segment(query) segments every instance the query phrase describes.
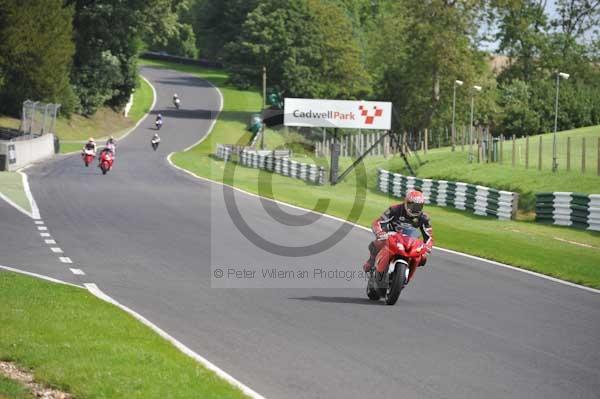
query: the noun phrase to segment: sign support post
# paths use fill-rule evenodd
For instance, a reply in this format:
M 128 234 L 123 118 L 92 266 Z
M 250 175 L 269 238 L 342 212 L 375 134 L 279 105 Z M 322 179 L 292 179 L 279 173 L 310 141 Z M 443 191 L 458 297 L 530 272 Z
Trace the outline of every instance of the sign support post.
M 334 128 L 333 138 L 330 150 L 331 150 L 330 169 L 330 182 L 333 186 L 336 184 L 338 179 L 339 165 L 340 145 L 338 139 L 338 128 Z

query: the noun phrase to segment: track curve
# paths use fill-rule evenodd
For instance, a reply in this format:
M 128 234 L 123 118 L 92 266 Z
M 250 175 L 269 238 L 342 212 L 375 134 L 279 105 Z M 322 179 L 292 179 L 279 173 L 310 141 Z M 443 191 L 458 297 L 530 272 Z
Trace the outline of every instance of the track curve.
M 147 120 L 119 144 L 114 171 L 103 177 L 96 168 L 85 169 L 77 155 L 57 158 L 29 169 L 32 190 L 43 218 L 62 247 L 86 273 L 84 279 L 142 315 L 255 390 L 270 398 L 394 398 L 597 398 L 600 391 L 600 295 L 584 291 L 453 254 L 435 253 L 429 265 L 418 273 L 395 307 L 377 306 L 367 301 L 361 289 L 216 289 L 210 287 L 211 265 L 269 264 L 359 265 L 365 256 L 370 233 L 354 228 L 340 243 L 318 255 L 294 260 L 266 253 L 250 243 L 232 223 L 223 200 L 221 185 L 197 180 L 169 166 L 166 154 L 184 149 L 204 137 L 218 112 L 220 96 L 207 82 L 187 74 L 146 67 L 142 72 L 156 88 L 159 97 L 153 113 L 162 112 L 165 118 L 161 146 L 155 154 L 150 148 L 153 118 Z M 300 245 L 332 232 L 341 225 L 338 221 L 306 215 L 312 225 L 292 227 L 275 222 L 267 213 L 258 198 L 237 193 L 236 198 L 245 219 L 265 235 L 291 245 Z M 64 277 L 65 265 L 50 263 L 33 244 L 17 246 L 18 242 L 31 242 L 30 232 L 12 227 L 10 244 L 18 247 L 8 256 L 0 255 L 0 264 L 21 261 L 29 270 Z M 0 206 L 0 217 L 10 223 L 21 223 L 9 208 Z M 174 91 L 182 97 L 182 109 L 176 112 L 169 103 Z M 285 209 L 289 214 L 303 214 L 295 209 Z

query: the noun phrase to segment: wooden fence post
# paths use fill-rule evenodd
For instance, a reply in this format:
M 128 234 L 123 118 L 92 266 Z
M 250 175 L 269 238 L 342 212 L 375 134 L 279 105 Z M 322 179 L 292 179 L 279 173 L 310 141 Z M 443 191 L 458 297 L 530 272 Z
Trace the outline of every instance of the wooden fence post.
M 428 128 L 425 128 L 424 133 L 424 154 L 427 154 L 428 148 L 428 136 L 429 136 L 428 132 Z
M 465 138 L 465 128 L 463 124 L 461 132 L 461 152 L 464 152 Z
M 488 137 L 487 146 L 487 163 L 492 163 L 492 153 L 493 139 L 488 129 L 487 134 L 487 139 Z
M 582 138 L 582 155 L 581 172 L 584 173 L 585 173 L 586 165 L 586 152 L 585 148 L 586 144 L 586 139 L 584 138 L 586 137 Z
M 513 133 L 512 140 L 512 166 L 515 167 L 516 163 L 516 137 Z
M 500 164 L 504 163 L 503 162 L 503 146 L 504 138 L 503 134 L 499 136 L 499 150 L 498 159 Z
M 525 141 L 525 166 L 527 170 L 529 166 L 529 137 L 527 134 Z
M 542 135 L 540 135 L 539 138 L 539 143 L 538 166 L 538 170 L 540 170 L 541 172 L 542 166 Z
M 597 175 L 600 176 L 600 137 L 598 138 L 597 149 Z
M 478 163 L 484 162 L 483 161 L 484 156 L 483 152 L 484 148 L 483 147 L 483 128 L 480 128 L 477 130 L 478 134 L 477 133 L 478 141 Z
M 567 171 L 570 171 L 571 169 L 571 138 L 569 137 L 567 137 Z

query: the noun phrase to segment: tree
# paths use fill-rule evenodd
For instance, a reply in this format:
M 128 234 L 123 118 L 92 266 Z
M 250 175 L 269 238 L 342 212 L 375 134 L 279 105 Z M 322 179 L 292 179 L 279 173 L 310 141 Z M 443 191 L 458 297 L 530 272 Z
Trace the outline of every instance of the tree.
M 502 115 L 500 121 L 500 127 L 503 134 L 511 136 L 514 135 L 519 136 L 536 134 L 540 132 L 540 120 L 539 115 L 536 111 L 532 109 L 530 102 L 531 92 L 526 82 L 516 79 L 502 86 L 501 85 L 499 103 L 503 109 Z
M 222 52 L 225 44 L 233 41 L 240 35 L 242 27 L 249 12 L 254 11 L 260 0 L 199 0 L 194 3 L 191 9 L 191 23 L 197 38 L 197 47 L 205 57 L 212 59 L 222 59 Z
M 545 12 L 547 0 L 496 0 L 495 4 L 498 17 L 500 21 L 499 30 L 496 37 L 500 42 L 499 51 L 511 57 L 511 67 L 505 70 L 499 77 L 499 81 L 509 81 L 513 79 L 520 79 L 524 81 L 530 81 L 537 78 L 537 64 L 546 43 L 546 37 L 545 33 L 548 27 L 548 20 Z
M 383 98 L 393 101 L 394 107 L 399 114 L 399 129 L 419 130 L 436 123 L 435 119 L 443 116 L 445 126 L 449 126 L 448 110 L 451 106 L 454 80 L 459 79 L 465 81 L 467 87 L 477 81 L 478 71 L 482 70 L 483 56 L 474 49 L 471 38 L 477 33 L 473 31 L 482 3 L 478 1 L 468 1 L 460 2 L 437 0 L 426 1 L 412 0 L 401 0 L 377 23 L 378 27 L 372 35 L 381 39 L 375 42 L 377 59 L 380 64 L 374 67 L 378 90 Z M 464 89 L 457 92 L 458 104 L 464 103 L 460 98 L 465 95 Z
M 61 103 L 68 109 L 73 100 L 69 84 L 69 75 L 74 48 L 72 40 L 72 29 L 71 20 L 73 11 L 71 7 L 63 7 L 63 0 L 49 0 L 42 2 L 34 0 L 0 0 L 0 111 L 18 117 L 23 100 L 30 99 Z
M 117 108 L 124 106 L 137 83 L 137 58 L 142 45 L 142 37 L 148 32 L 164 38 L 173 28 L 171 22 L 176 20 L 171 7 L 180 0 L 71 0 L 75 7 L 74 23 L 76 48 L 72 78 L 72 83 L 82 105 L 81 112 L 85 115 L 92 115 L 98 107 L 105 104 Z
M 267 67 L 270 85 L 277 86 L 285 91 L 287 95 L 302 97 L 356 98 L 366 96 L 369 91 L 369 78 L 361 62 L 360 50 L 352 34 L 351 23 L 340 8 L 332 3 L 319 0 L 266 0 L 249 14 L 238 38 L 226 46 L 225 59 L 231 74 L 232 81 L 241 86 L 255 86 L 259 84 L 263 64 Z
M 157 32 L 146 30 L 144 34 L 144 42 L 148 45 L 149 49 L 157 51 L 165 51 L 170 54 L 193 58 L 198 58 L 198 50 L 196 46 L 196 38 L 191 24 L 193 19 L 191 9 L 191 0 L 172 0 L 170 12 L 167 18 L 171 20 L 169 25 L 166 25 L 162 32 Z

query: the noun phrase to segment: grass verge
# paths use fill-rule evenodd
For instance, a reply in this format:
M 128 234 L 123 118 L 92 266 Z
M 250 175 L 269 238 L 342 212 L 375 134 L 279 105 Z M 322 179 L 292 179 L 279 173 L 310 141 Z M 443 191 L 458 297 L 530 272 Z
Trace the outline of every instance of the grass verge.
M 0 192 L 5 196 L 25 210 L 31 213 L 31 207 L 24 190 L 22 176 L 16 172 L 0 172 Z
M 33 395 L 29 391 L 29 390 L 17 382 L 7 378 L 3 376 L 0 376 L 0 399 L 34 399 Z
M 0 337 L 0 359 L 13 361 L 23 367 L 32 369 L 36 379 L 81 398 L 141 399 L 160 398 L 243 398 L 243 394 L 187 356 L 129 315 L 112 305 L 98 299 L 84 290 L 43 281 L 9 272 L 0 272 L 0 323 L 2 330 Z
M 248 135 L 244 128 L 249 114 L 260 108 L 260 97 L 258 93 L 238 90 L 226 84 L 226 76 L 223 72 L 160 62 L 152 62 L 158 66 L 192 73 L 211 81 L 220 88 L 224 98 L 224 111 L 207 139 L 189 151 L 175 154 L 172 159 L 175 164 L 196 174 L 220 182 L 224 182 L 254 193 L 310 209 L 314 209 L 318 199 L 325 199 L 328 207 L 315 210 L 348 220 L 359 187 L 367 187 L 364 196 L 364 205 L 356 220 L 357 224 L 367 226 L 392 203 L 398 201 L 374 190 L 376 179 L 376 165 L 368 161 L 364 177 L 358 177 L 354 171 L 341 183 L 335 186 L 316 186 L 297 180 L 248 168 L 237 167 L 233 179 L 224 180 L 224 163 L 209 157 L 214 151 L 217 143 L 247 143 Z M 499 221 L 448 208 L 429 206 L 428 211 L 433 221 L 436 245 L 535 271 L 580 284 L 600 288 L 600 234 L 591 232 L 519 221 Z M 400 160 L 394 157 L 390 165 L 400 164 Z M 343 167 L 349 163 L 347 159 L 342 161 Z M 357 268 L 362 260 L 357 258 Z

